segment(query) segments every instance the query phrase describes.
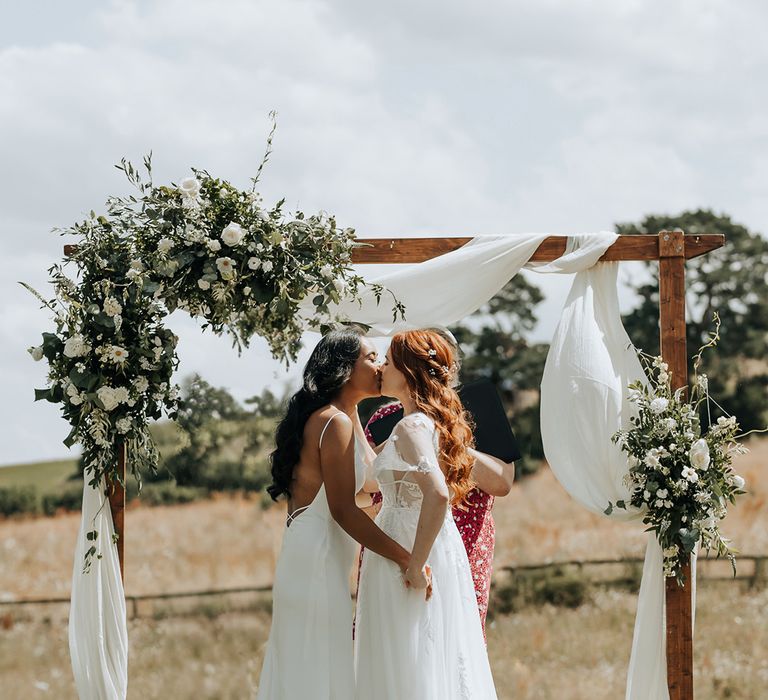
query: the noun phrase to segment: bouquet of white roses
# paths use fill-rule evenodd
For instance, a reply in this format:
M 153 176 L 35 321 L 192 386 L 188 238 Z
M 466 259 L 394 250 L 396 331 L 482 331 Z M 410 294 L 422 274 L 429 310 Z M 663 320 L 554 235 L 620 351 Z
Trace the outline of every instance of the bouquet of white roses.
M 629 471 L 624 480 L 631 493 L 630 502 L 609 503 L 606 513 L 610 514 L 613 508 L 635 507 L 641 511 L 648 531 L 654 531 L 663 550 L 665 576 L 677 578 L 679 585 L 683 583 L 682 568 L 699 542 L 707 551 L 714 550 L 718 556 L 728 556 L 735 570 L 735 550 L 720 531 L 720 521 L 726 516 L 728 503 L 734 504 L 736 496 L 744 493 L 745 481 L 730 468 L 734 455 L 746 453 L 747 449 L 737 441 L 738 424 L 735 417 L 721 416 L 712 422 L 707 376 L 697 372 L 703 349 L 714 345 L 718 337 L 716 330 L 709 342 L 700 349 L 694 361 L 694 379 L 687 400 L 684 387 L 672 392 L 668 365 L 660 357 L 653 357 L 640 353 L 649 381 L 638 381 L 629 386 L 629 400 L 637 406 L 637 414 L 630 419 L 633 427 L 616 432 L 613 439 L 628 456 Z

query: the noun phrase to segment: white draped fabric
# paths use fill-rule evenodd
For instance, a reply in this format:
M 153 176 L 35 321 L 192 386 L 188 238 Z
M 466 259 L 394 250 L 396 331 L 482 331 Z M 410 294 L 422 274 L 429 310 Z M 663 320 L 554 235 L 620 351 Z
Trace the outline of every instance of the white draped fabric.
M 103 480 L 97 489 L 89 486 L 86 479 L 84 485 L 81 522 L 75 551 L 69 624 L 69 643 L 72 667 L 80 700 L 123 700 L 127 693 L 127 665 L 128 647 L 125 599 L 116 544 L 112 542 L 113 522 Z M 83 571 L 85 554 L 92 543 L 102 558 L 94 556 L 88 573 Z M 86 540 L 86 533 L 94 529 L 99 533 L 95 543 Z
M 527 263 L 547 234 L 479 237 L 457 250 L 419 264 L 366 279 L 388 287 L 406 307 L 406 319 L 393 322 L 389 295 L 385 294 L 378 305 L 373 293 L 366 293 L 361 303 L 342 303 L 334 311 L 372 326 L 372 335 L 387 335 L 400 329 L 453 324 L 484 305 L 523 267 L 542 273 L 577 273 L 551 346 L 542 383 L 542 431 L 547 461 L 566 490 L 582 505 L 601 514 L 609 502 L 630 496 L 622 481 L 627 462 L 609 438 L 619 427 L 626 427 L 629 416 L 626 386 L 632 380 L 645 377 L 620 321 L 616 289 L 617 263 L 595 263 L 618 236 L 608 232 L 570 237 L 564 256 L 549 264 Z M 127 658 L 125 607 L 116 549 L 101 542 L 102 559 L 95 561 L 90 574 L 81 575 L 85 538 L 93 518 L 102 538 L 112 531 L 111 517 L 102 493 L 85 486 L 83 518 L 74 565 L 70 634 L 72 664 L 81 698 L 125 698 Z M 651 536 L 646 554 L 627 683 L 627 700 L 667 700 L 664 622 L 664 586 L 660 548 Z M 630 519 L 638 514 L 614 510 L 611 518 Z M 303 313 L 313 312 L 309 304 Z

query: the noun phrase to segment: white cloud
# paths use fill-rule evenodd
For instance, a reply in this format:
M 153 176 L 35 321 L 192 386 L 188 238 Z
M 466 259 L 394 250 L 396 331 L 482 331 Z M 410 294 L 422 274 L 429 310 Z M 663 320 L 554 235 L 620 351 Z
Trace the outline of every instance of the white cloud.
M 69 3 L 66 12 L 51 4 L 48 25 L 21 5 L 0 33 L 0 131 L 0 223 L 5 267 L 0 290 L 0 329 L 5 428 L 20 439 L 3 441 L 0 462 L 66 455 L 61 441 L 66 431 L 61 419 L 31 398 L 45 371 L 24 352 L 48 327 L 47 316 L 15 281 L 21 278 L 45 289 L 46 268 L 61 257 L 63 240 L 49 229 L 71 223 L 128 186 L 111 165 L 124 155 L 136 162 L 153 148 L 157 181 L 179 180 L 192 165 L 244 185 L 261 160 L 270 109 L 278 110 L 279 133 L 260 188 L 268 202 L 286 195 L 289 206 L 311 211 L 324 208 L 364 236 L 495 233 L 537 230 L 561 233 L 601 229 L 654 212 L 673 212 L 685 207 L 711 206 L 758 230 L 768 230 L 765 165 L 767 92 L 762 89 L 768 58 L 762 31 L 768 11 L 762 3 L 703 0 L 677 3 L 544 0 L 538 4 L 506 1 L 357 3 L 344 0 L 229 2 L 159 0 L 152 2 Z M 228 341 L 200 333 L 189 319 L 173 316 L 169 321 L 181 337 L 182 372 L 196 371 L 244 398 L 281 379 L 260 340 L 238 360 Z M 568 280 L 536 278 L 550 296 L 542 309 L 538 339 L 551 334 Z

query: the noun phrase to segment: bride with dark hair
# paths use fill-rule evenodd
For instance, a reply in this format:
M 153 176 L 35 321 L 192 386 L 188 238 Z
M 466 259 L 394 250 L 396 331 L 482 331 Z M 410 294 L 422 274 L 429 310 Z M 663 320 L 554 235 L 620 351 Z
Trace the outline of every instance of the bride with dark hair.
M 375 346 L 354 329 L 334 331 L 324 336 L 313 351 L 304 370 L 302 388 L 290 398 L 286 413 L 276 430 L 275 449 L 270 456 L 273 483 L 267 489 L 274 500 L 284 496 L 288 502 L 288 516 L 273 586 L 273 616 L 257 696 L 263 700 L 297 700 L 302 697 L 317 700 L 351 700 L 355 695 L 351 625 L 353 612 L 349 583 L 350 572 L 356 556 L 356 540 L 403 572 L 408 568 L 411 552 L 380 530 L 356 504 L 355 495 L 363 489 L 366 473 L 366 462 L 375 456 L 367 442 L 356 410 L 361 399 L 380 395 L 380 379 Z

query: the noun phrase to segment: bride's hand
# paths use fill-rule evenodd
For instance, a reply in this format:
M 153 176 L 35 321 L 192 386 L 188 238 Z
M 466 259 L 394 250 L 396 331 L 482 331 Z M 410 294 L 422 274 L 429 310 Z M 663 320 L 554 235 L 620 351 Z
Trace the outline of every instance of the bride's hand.
M 404 577 L 406 587 L 421 590 L 425 590 L 425 599 L 428 601 L 432 594 L 432 575 L 430 566 L 425 566 L 420 569 L 416 570 L 410 567 L 406 571 Z

